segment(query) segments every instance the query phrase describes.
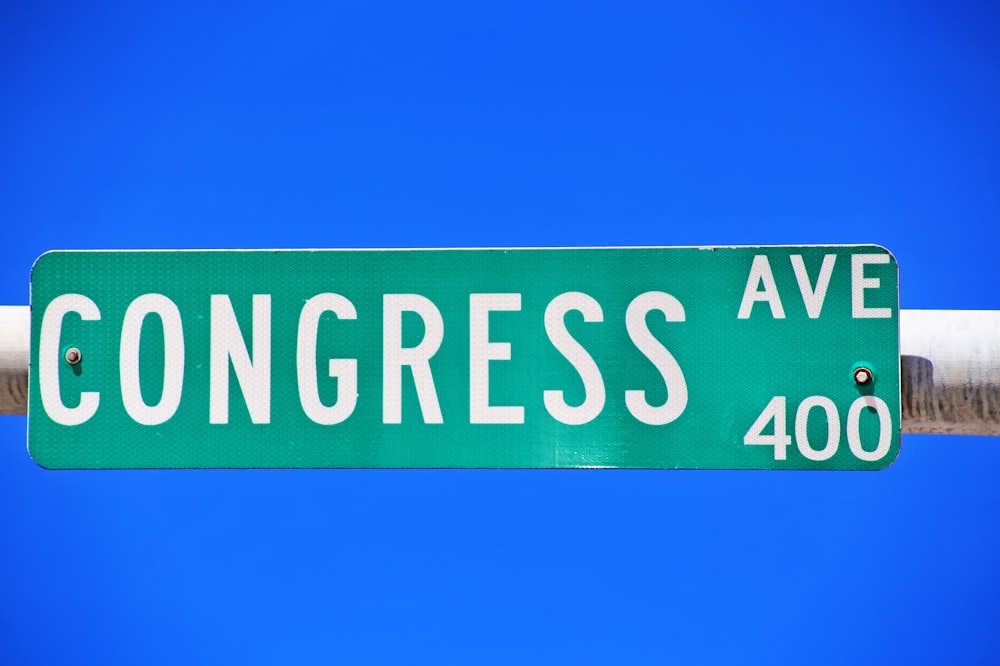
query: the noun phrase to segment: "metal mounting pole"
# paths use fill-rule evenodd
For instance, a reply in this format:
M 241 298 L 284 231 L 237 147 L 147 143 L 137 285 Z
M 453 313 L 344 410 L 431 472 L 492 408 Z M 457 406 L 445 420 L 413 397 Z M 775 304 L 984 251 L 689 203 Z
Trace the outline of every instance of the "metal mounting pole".
M 1000 311 L 944 310 L 901 310 L 900 315 L 900 329 L 902 424 L 903 433 L 1000 435 Z
M 903 433 L 967 434 L 1000 436 L 1000 311 L 920 310 L 901 310 L 900 315 L 902 429 Z M 30 311 L 28 306 L 0 306 L 0 414 L 27 414 L 30 325 Z
M 30 308 L 26 306 L 0 306 L 0 414 L 27 414 L 29 349 L 30 335 Z

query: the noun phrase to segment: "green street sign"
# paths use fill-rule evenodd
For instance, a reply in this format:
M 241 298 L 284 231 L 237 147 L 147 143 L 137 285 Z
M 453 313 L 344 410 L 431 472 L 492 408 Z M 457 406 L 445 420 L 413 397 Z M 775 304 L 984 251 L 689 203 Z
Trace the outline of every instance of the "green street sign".
M 248 251 L 56 251 L 40 256 L 32 270 L 29 453 L 46 468 L 561 468 L 565 467 L 872 470 L 888 466 L 900 451 L 898 265 L 886 249 L 875 246 L 783 247 Z

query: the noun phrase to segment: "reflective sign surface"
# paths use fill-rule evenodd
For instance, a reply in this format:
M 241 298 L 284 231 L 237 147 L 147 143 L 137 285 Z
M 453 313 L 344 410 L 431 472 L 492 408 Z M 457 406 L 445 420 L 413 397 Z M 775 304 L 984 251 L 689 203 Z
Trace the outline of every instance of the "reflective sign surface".
M 37 463 L 50 468 L 369 467 L 880 469 L 893 462 L 899 448 L 898 274 L 894 258 L 877 246 L 783 247 L 574 249 L 52 252 L 40 257 L 32 272 L 32 341 L 28 449 Z

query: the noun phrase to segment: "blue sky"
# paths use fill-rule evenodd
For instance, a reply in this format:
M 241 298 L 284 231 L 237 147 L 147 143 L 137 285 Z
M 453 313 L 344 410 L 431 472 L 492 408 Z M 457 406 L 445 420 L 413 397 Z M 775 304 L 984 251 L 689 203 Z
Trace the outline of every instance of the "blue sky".
M 878 243 L 892 250 L 899 265 L 902 308 L 1000 309 L 996 251 L 1000 214 L 1000 19 L 988 3 L 586 3 L 317 3 L 278 8 L 256 3 L 91 4 L 18 2 L 0 9 L 0 305 L 27 305 L 31 264 L 46 250 L 85 248 L 421 247 Z M 629 663 L 997 663 L 1000 647 L 993 631 L 996 610 L 1000 447 L 989 438 L 905 435 L 897 463 L 879 473 L 444 471 L 259 471 L 49 472 L 25 454 L 26 417 L 2 417 L 0 425 L 0 658 L 4 663 Z

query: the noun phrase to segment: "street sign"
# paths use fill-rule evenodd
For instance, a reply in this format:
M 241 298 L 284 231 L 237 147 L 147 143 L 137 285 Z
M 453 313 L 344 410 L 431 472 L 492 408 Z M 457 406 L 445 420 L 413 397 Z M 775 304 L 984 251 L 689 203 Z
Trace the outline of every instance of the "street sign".
M 878 246 L 778 247 L 249 251 L 57 251 L 40 256 L 32 270 L 29 454 L 47 468 L 553 468 L 572 467 L 872 470 L 889 466 L 899 452 L 900 413 L 897 264 L 887 250 Z

